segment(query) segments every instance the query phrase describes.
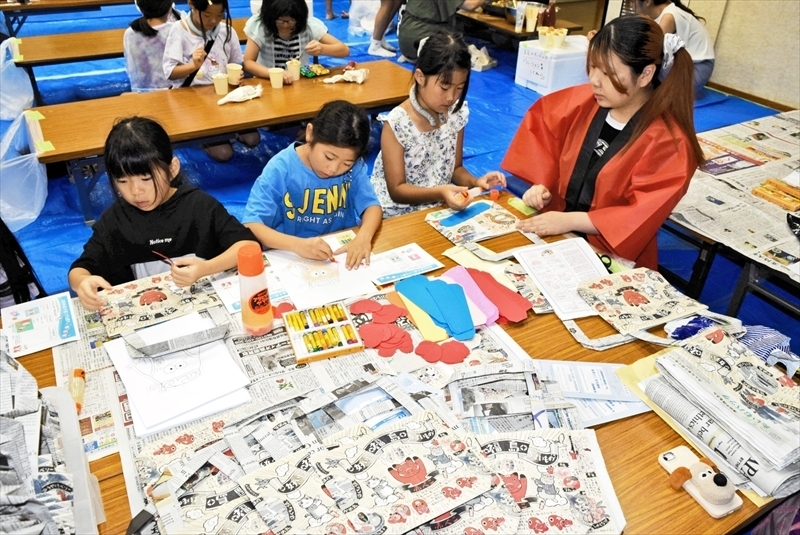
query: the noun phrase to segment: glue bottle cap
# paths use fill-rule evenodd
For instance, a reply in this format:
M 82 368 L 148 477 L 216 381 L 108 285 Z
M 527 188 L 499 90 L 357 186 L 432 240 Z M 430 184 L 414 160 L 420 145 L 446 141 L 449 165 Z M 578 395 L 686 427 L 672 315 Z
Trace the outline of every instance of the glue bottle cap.
M 245 276 L 255 276 L 263 273 L 264 267 L 261 248 L 257 245 L 253 244 L 249 244 L 241 247 L 238 251 L 238 266 L 239 274 Z

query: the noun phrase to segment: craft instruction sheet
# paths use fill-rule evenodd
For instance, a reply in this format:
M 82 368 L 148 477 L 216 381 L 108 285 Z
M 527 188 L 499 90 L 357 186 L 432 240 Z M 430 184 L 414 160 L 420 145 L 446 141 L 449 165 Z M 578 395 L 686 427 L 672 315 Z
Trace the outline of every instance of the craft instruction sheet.
M 545 296 L 559 318 L 566 321 L 598 314 L 578 293 L 577 288 L 581 281 L 592 279 L 609 274 L 602 263 L 586 241 L 581 238 L 573 238 L 539 246 L 532 246 L 519 251 L 515 256 Z
M 59 345 L 71 341 L 80 339 L 76 320 L 76 314 L 68 293 L 63 293 L 43 298 L 2 309 L 2 318 L 3 330 L 8 340 L 9 355 L 16 358 Z

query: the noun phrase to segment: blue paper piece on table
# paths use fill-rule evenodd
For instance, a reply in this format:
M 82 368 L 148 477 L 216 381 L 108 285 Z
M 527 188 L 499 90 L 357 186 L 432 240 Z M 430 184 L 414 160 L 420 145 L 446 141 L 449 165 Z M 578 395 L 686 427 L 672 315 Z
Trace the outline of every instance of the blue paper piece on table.
M 465 293 L 462 287 L 457 284 L 451 284 L 441 280 L 435 280 L 433 281 L 428 281 L 428 291 L 435 302 L 441 304 L 440 309 L 446 309 L 447 313 L 445 317 L 447 324 L 445 328 L 450 336 L 462 342 L 474 338 L 475 330 L 469 310 Z
M 428 314 L 437 326 L 447 329 L 447 321 L 442 311 L 434 299 L 428 291 L 427 287 L 429 283 L 428 279 L 422 275 L 416 275 L 395 283 L 395 290 L 409 299 Z
M 490 208 L 490 204 L 486 202 L 475 202 L 468 206 L 463 211 L 457 212 L 441 220 L 440 224 L 445 227 L 450 227 L 459 225 L 468 220 L 476 216 Z

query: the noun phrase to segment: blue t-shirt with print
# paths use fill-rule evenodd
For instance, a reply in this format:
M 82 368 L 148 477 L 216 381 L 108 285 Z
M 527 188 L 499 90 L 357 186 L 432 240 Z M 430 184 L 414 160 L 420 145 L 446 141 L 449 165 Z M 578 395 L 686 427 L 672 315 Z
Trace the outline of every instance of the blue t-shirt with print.
M 297 144 L 292 144 L 270 159 L 251 189 L 242 222 L 247 223 L 258 222 L 282 233 L 302 238 L 314 237 L 361 225 L 361 216 L 369 206 L 380 205 L 369 178 L 365 163 L 360 158 L 351 170 L 341 175 L 324 179 L 319 177 L 303 163 L 296 151 Z

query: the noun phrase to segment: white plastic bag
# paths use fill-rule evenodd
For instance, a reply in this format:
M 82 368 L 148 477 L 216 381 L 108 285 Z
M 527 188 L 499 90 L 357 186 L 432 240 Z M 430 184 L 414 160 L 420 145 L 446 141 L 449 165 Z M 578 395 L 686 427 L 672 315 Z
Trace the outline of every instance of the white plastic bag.
M 0 120 L 15 120 L 25 108 L 30 107 L 33 102 L 33 91 L 30 79 L 24 69 L 16 66 L 13 61 L 12 44 L 12 37 L 0 43 L 0 89 Z
M 349 18 L 348 33 L 356 36 L 371 35 L 373 31 L 375 19 L 378 10 L 380 6 L 380 0 L 353 0 L 349 9 Z
M 47 176 L 45 166 L 39 162 L 35 153 L 30 150 L 24 114 L 19 114 L 0 141 L 0 216 L 13 233 L 32 222 L 39 216 L 47 197 Z

